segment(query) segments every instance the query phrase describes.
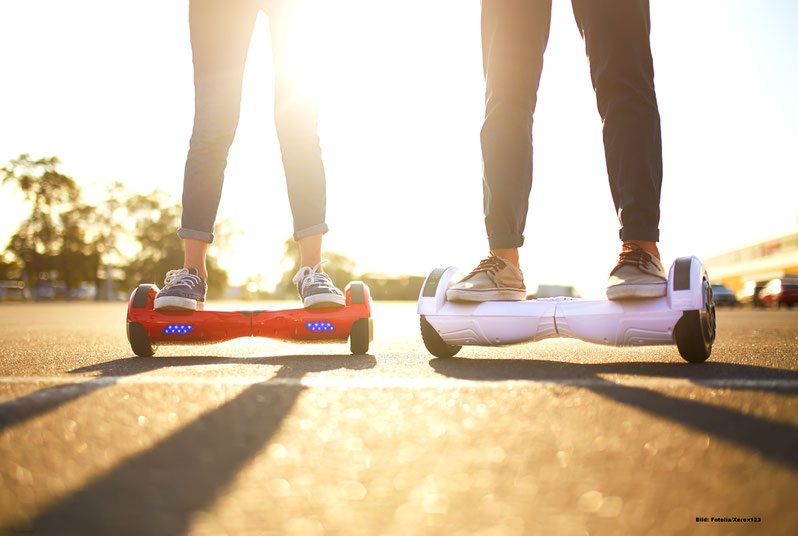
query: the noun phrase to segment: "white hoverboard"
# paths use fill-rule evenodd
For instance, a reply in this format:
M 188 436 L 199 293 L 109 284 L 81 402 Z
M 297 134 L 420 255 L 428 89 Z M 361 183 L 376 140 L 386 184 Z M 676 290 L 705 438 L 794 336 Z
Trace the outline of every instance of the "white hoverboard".
M 682 357 L 688 362 L 703 362 L 709 357 L 715 337 L 716 320 L 711 288 L 705 268 L 697 257 L 681 257 L 674 261 L 670 269 L 666 296 L 656 298 L 617 300 L 592 300 L 564 297 L 519 301 L 498 301 L 475 303 L 446 301 L 446 290 L 461 278 L 456 267 L 440 268 L 432 271 L 425 280 L 418 303 L 422 337 L 429 352 L 437 357 L 453 357 L 463 345 L 484 346 L 501 346 L 558 337 L 576 338 L 589 342 L 614 346 L 676 345 Z

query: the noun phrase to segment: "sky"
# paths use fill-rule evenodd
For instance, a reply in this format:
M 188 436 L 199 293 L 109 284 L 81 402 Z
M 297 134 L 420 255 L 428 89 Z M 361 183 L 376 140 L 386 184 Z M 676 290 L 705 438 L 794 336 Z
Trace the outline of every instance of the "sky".
M 467 272 L 488 252 L 483 220 L 479 134 L 484 112 L 479 0 L 343 0 L 323 2 L 316 42 L 307 44 L 319 53 L 321 90 L 320 135 L 327 178 L 327 233 L 323 246 L 355 259 L 358 272 L 424 275 L 437 266 L 456 265 Z M 681 255 L 709 256 L 795 230 L 798 225 L 798 173 L 795 162 L 798 133 L 798 36 L 794 29 L 798 4 L 792 0 L 651 0 L 651 43 L 662 126 L 664 167 L 660 248 L 665 266 Z M 57 155 L 63 163 L 60 169 L 83 185 L 87 199 L 96 201 L 105 183 L 118 180 L 142 194 L 158 187 L 179 198 L 193 117 L 193 87 L 186 0 L 141 0 L 135 3 L 97 0 L 0 0 L 0 70 L 5 78 L 0 89 L 0 164 L 26 152 L 34 158 Z M 598 297 L 619 252 L 618 225 L 608 187 L 599 120 L 584 50 L 568 1 L 554 0 L 552 24 L 534 122 L 534 179 L 521 262 L 530 291 L 539 283 L 574 284 L 586 297 Z M 282 243 L 293 233 L 280 155 L 273 124 L 273 85 L 268 19 L 261 13 L 250 46 L 245 74 L 240 125 L 230 152 L 219 219 L 241 231 L 218 253 L 234 284 L 260 272 L 268 287 L 279 280 Z M 0 242 L 5 243 L 26 213 L 9 186 L 0 189 Z

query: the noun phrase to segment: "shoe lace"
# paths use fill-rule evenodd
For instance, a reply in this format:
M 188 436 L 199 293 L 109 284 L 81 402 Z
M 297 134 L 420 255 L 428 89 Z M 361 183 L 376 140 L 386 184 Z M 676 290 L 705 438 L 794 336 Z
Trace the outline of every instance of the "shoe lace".
M 330 281 L 329 277 L 326 273 L 319 271 L 321 266 L 327 262 L 326 260 L 321 260 L 318 264 L 311 268 L 306 266 L 300 268 L 291 281 L 296 284 L 301 284 L 301 288 L 310 285 L 330 286 Z
M 494 255 L 490 255 L 490 256 L 480 261 L 476 268 L 473 269 L 468 275 L 468 277 L 481 272 L 486 272 L 491 275 L 493 275 L 502 269 L 506 266 L 506 262 L 500 258 Z
M 167 272 L 164 281 L 164 288 L 184 286 L 191 288 L 199 284 L 202 280 L 200 276 L 190 273 L 187 268 L 176 270 L 171 270 Z
M 624 243 L 622 247 L 622 251 L 619 257 L 618 263 L 611 273 L 610 275 L 614 274 L 619 269 L 625 265 L 631 265 L 640 268 L 644 268 L 652 264 L 652 256 L 636 243 Z

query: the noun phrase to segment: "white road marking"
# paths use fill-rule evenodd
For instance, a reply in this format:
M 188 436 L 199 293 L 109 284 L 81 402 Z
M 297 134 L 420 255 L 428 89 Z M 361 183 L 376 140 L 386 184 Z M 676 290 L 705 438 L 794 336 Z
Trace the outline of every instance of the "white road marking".
M 131 376 L 102 376 L 98 377 L 76 376 L 14 376 L 0 377 L 0 384 L 24 384 L 69 385 L 97 388 L 102 386 L 125 385 L 246 385 L 321 387 L 338 388 L 489 388 L 505 387 L 510 388 L 555 385 L 590 388 L 609 388 L 616 386 L 659 388 L 702 387 L 717 389 L 798 389 L 798 379 L 759 379 L 741 378 L 701 379 L 645 377 L 622 375 L 582 378 L 561 378 L 481 380 L 446 378 L 330 377 L 311 376 L 300 378 L 276 378 L 272 376 L 252 376 L 232 377 L 153 375 L 144 374 Z

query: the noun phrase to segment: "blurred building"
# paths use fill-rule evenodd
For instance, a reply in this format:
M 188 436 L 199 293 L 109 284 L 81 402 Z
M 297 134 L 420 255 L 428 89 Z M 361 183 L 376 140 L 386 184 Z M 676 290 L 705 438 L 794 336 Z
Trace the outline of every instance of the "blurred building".
M 418 299 L 425 276 L 404 275 L 396 276 L 390 276 L 372 272 L 363 274 L 358 278 L 365 283 L 369 288 L 371 297 L 378 300 L 405 300 L 414 301 Z
M 753 282 L 761 282 L 791 274 L 798 274 L 798 232 L 796 232 L 708 258 L 702 259 L 707 269 L 712 282 L 722 283 L 735 292 L 742 290 L 746 283 Z

